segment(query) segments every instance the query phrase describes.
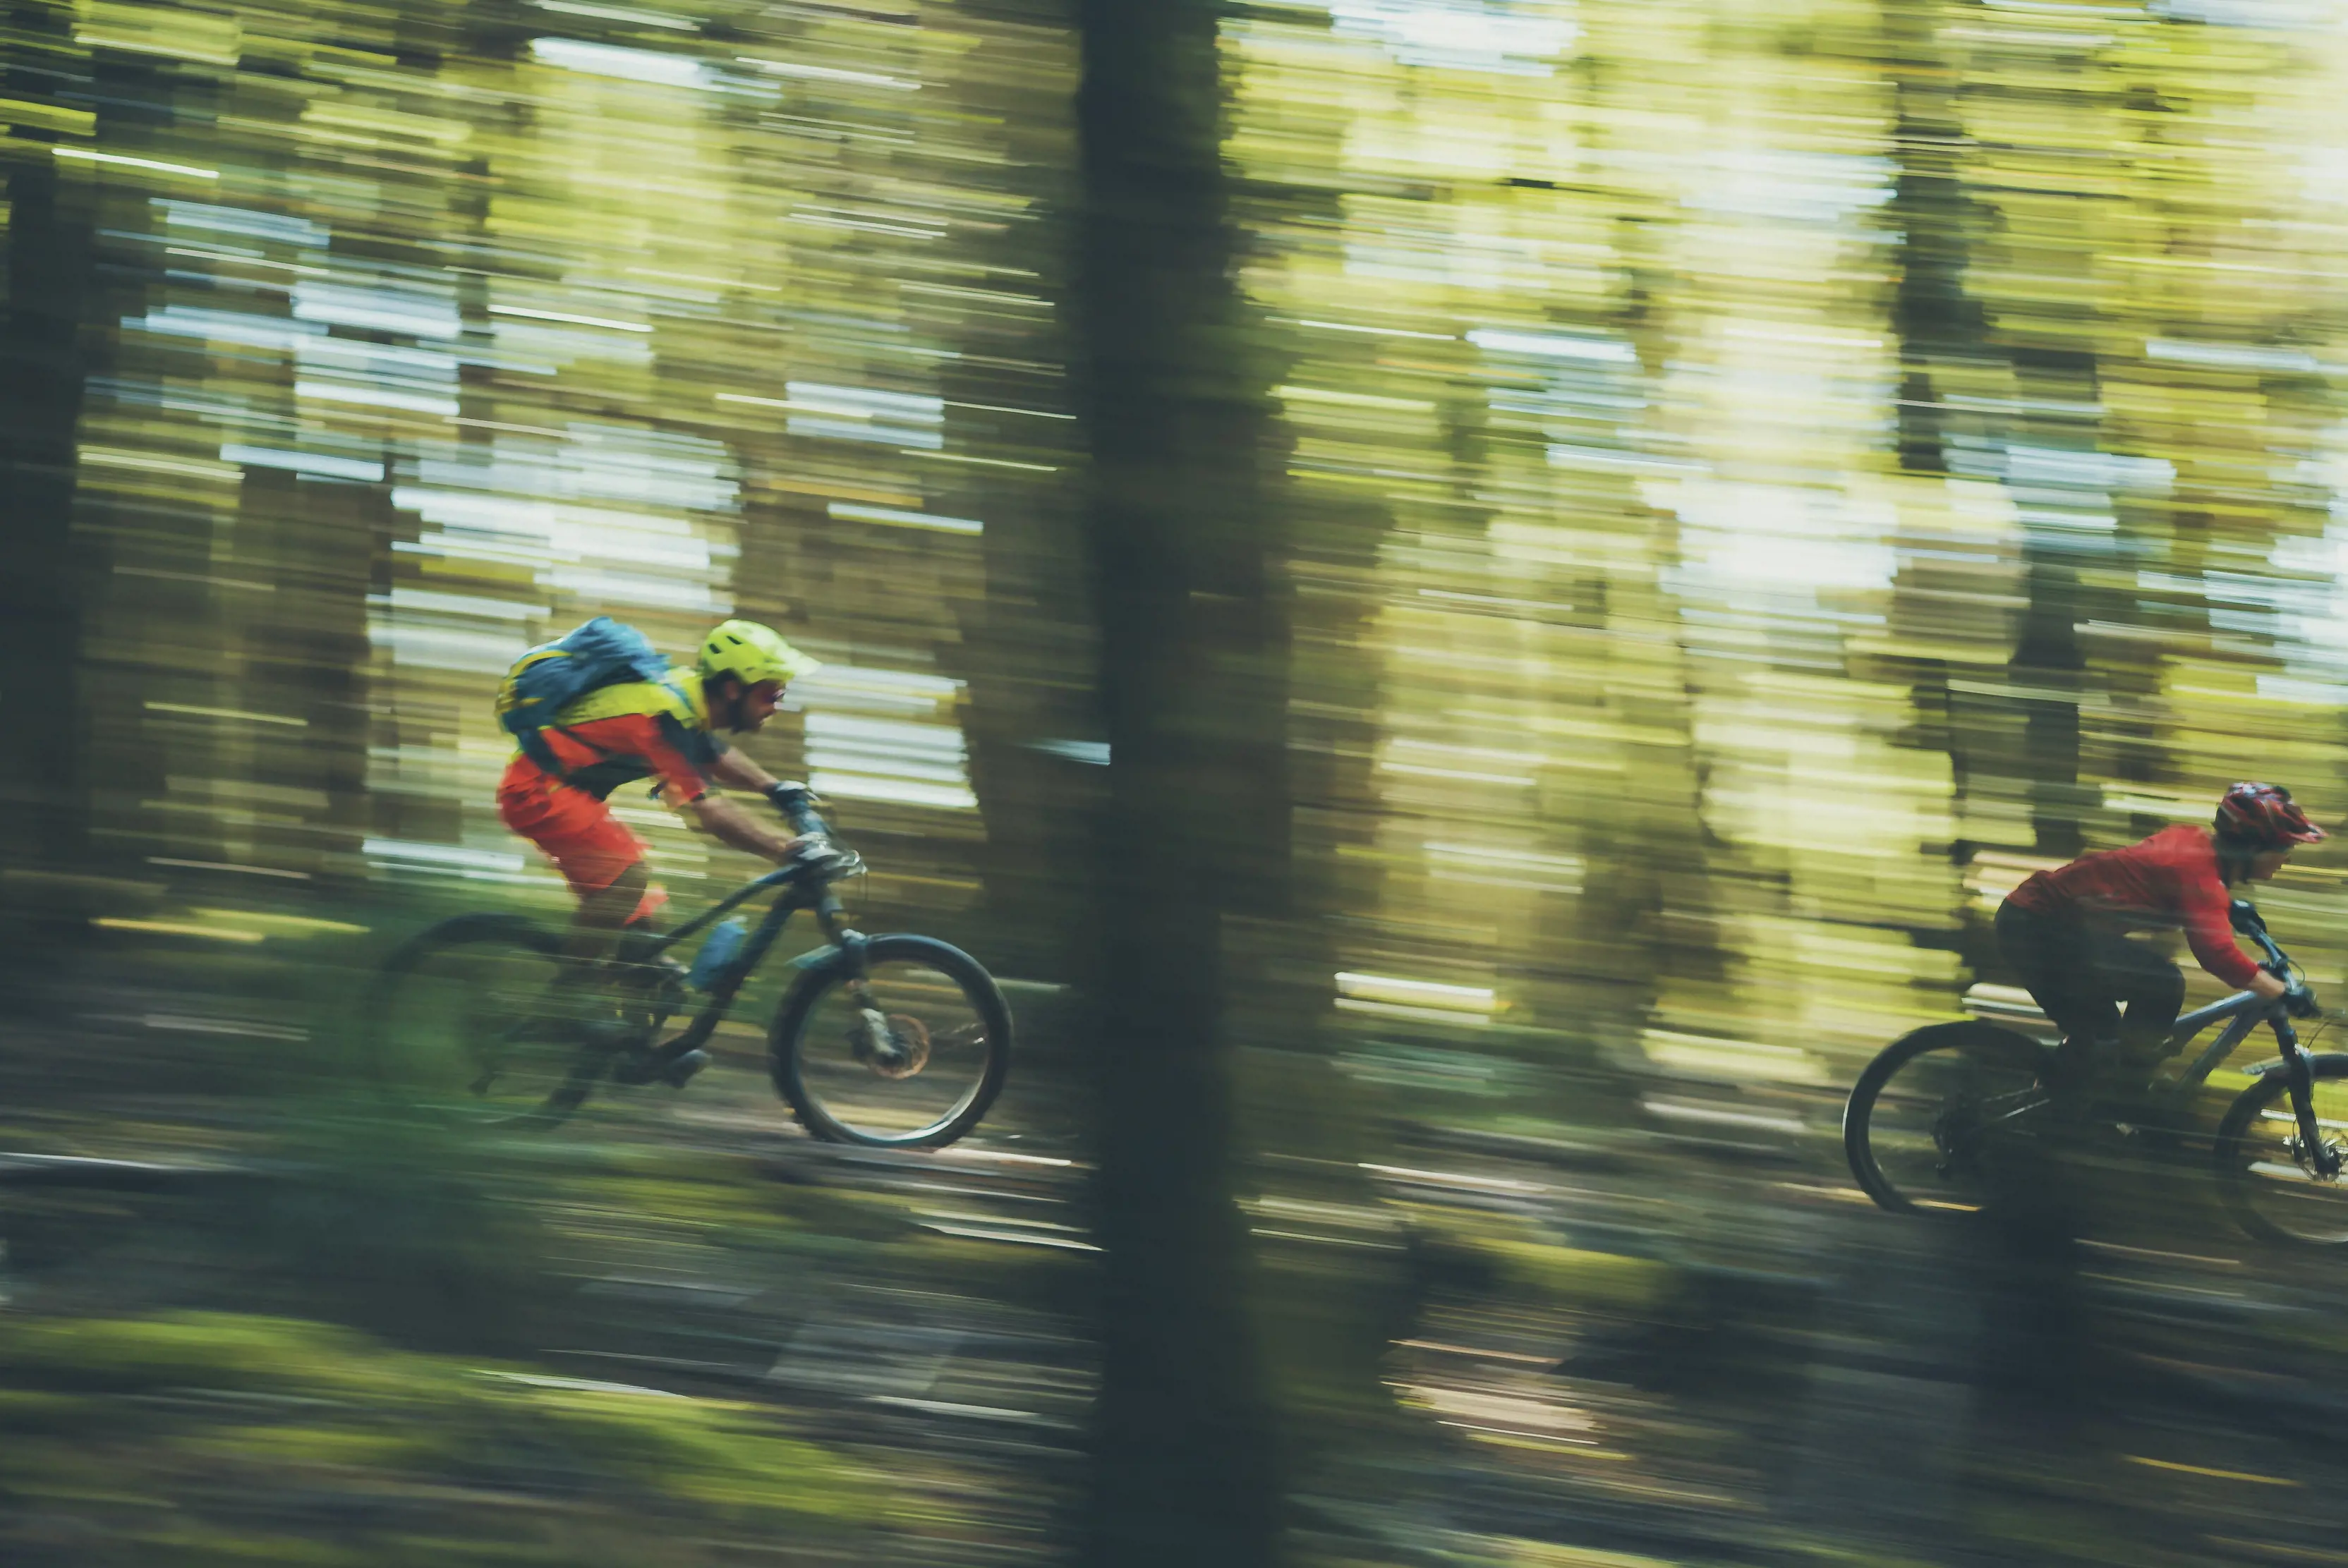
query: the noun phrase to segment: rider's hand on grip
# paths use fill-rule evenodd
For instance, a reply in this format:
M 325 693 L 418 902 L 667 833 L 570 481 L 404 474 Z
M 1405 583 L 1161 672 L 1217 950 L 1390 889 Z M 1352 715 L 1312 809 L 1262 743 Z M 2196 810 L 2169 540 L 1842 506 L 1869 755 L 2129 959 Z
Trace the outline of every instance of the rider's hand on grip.
M 814 807 L 821 802 L 808 786 L 800 783 L 786 781 L 771 784 L 766 793 L 778 810 L 800 835 L 819 834 L 825 830 L 821 819 L 815 815 Z
M 2320 1005 L 2312 988 L 2302 980 L 2295 979 L 2290 982 L 2281 999 L 2287 1011 L 2295 1017 L 2303 1019 L 2314 1016 L 2320 1011 Z

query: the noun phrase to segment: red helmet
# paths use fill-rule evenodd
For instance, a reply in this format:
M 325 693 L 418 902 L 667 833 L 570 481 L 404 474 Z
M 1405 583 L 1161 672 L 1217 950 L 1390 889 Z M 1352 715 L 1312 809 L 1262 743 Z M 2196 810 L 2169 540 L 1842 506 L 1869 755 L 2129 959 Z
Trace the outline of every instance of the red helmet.
M 2311 823 L 2303 810 L 2292 802 L 2288 789 L 2262 783 L 2237 783 L 2223 794 L 2217 811 L 2214 827 L 2222 837 L 2270 850 L 2324 840 L 2326 834 Z

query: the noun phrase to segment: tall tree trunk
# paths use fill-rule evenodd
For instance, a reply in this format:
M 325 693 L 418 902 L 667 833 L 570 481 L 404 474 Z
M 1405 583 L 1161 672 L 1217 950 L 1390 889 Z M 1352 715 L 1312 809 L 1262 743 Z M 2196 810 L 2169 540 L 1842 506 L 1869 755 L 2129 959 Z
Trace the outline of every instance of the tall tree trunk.
M 1276 568 L 1282 554 L 1259 471 L 1270 421 L 1235 283 L 1233 239 L 1220 159 L 1216 9 L 1203 0 L 1082 0 L 1085 78 L 1078 105 L 1084 163 L 1076 354 L 1095 470 L 1089 524 L 1111 765 L 1101 859 L 1095 986 L 1103 1096 L 1099 1206 L 1105 1286 L 1090 1560 L 1119 1568 L 1241 1568 L 1272 1560 L 1280 1498 L 1265 1398 L 1245 1315 L 1246 1236 L 1231 1199 L 1230 1048 L 1222 1003 L 1225 916 L 1276 911 L 1282 900 L 1288 859 L 1282 763 L 1287 642 Z
M 5 227 L 0 230 L 0 497 L 4 497 L 8 564 L 0 572 L 0 712 L 6 713 L 11 743 L 0 751 L 0 864 L 19 870 L 73 867 L 85 832 L 81 737 L 75 677 L 81 624 L 71 539 L 77 464 L 77 432 L 88 369 L 82 327 L 90 304 L 93 218 L 85 189 L 77 191 L 38 142 L 17 141 L 17 156 L 0 169 Z M 40 102 L 73 77 L 57 76 L 57 67 L 74 68 L 73 8 L 44 5 L 14 8 L 14 60 L 0 71 L 0 97 Z M 0 983 L 13 961 L 45 962 L 17 939 L 0 940 L 15 959 L 0 961 Z M 36 891 L 27 899 L 27 910 L 41 907 L 49 895 Z M 0 890 L 0 917 L 12 912 L 13 898 Z
M 0 862 L 21 871 L 71 867 L 84 835 L 83 746 L 75 672 L 80 641 L 80 611 L 71 538 L 76 469 L 76 433 L 84 381 L 80 333 L 89 267 L 89 219 L 48 159 L 16 161 L 6 183 L 9 220 L 5 241 L 5 316 L 0 316 L 0 491 L 6 498 L 7 569 L 0 571 L 0 711 L 7 713 L 11 743 L 0 751 Z M 55 955 L 22 940 L 14 917 L 0 925 L 0 947 L 15 956 L 0 968 L 0 991 L 11 1014 L 22 1015 L 11 971 L 21 963 L 27 977 Z M 47 906 L 50 893 L 30 883 L 22 901 L 0 895 L 0 916 L 37 917 Z

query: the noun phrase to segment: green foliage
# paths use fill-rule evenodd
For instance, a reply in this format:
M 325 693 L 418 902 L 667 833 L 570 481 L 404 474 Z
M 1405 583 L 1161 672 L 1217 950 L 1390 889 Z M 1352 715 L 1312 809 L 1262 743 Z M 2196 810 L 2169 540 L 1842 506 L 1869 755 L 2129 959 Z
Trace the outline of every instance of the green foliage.
M 575 1381 L 394 1349 L 358 1332 L 300 1319 L 219 1313 L 182 1313 L 145 1317 L 19 1322 L 0 1328 L 0 1436 L 13 1457 L 0 1488 L 30 1534 L 63 1529 L 105 1544 L 88 1560 L 366 1564 L 408 1561 L 697 1563 L 699 1535 L 738 1531 L 778 1541 L 837 1540 L 874 1509 L 873 1484 L 757 1407 Z
M 299 1175 L 258 1184 L 235 1196 L 222 1215 L 229 1245 L 245 1253 L 289 1311 L 335 1318 L 417 1348 L 512 1353 L 530 1344 L 551 1283 L 547 1260 L 554 1232 L 532 1198 L 544 1177 L 501 1158 L 485 1141 L 425 1117 L 386 1116 L 366 1106 L 331 1108 L 297 1108 L 276 1153 Z

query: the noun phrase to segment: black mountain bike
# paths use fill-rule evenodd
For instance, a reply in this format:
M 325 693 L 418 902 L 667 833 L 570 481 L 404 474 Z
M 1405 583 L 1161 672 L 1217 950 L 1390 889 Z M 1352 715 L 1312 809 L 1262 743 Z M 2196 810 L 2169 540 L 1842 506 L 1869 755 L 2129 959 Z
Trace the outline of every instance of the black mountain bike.
M 2246 1069 L 2252 1078 L 2221 1119 L 2210 1148 L 2222 1202 L 2234 1220 L 2258 1239 L 2314 1246 L 2348 1245 L 2348 1188 L 2341 1179 L 2348 1155 L 2348 1055 L 2304 1050 L 2282 1003 L 2243 991 L 2182 1016 L 2168 1040 L 2168 1055 L 2181 1052 L 2206 1027 L 2226 1020 L 2219 1038 L 2175 1075 L 2147 1085 L 2140 1122 L 2124 1125 L 2168 1146 L 2190 1146 L 2199 1087 L 2259 1025 L 2271 1028 L 2281 1055 Z M 1999 1148 L 2013 1138 L 2075 1139 L 2085 1127 L 2058 1116 L 2047 1088 L 2053 1051 L 2030 1036 L 1993 1023 L 1972 1021 L 1927 1026 L 1891 1044 L 1865 1069 L 1847 1101 L 1843 1127 L 1846 1154 L 1857 1181 L 1880 1207 L 1898 1213 L 1970 1212 L 1984 1205 Z M 2265 951 L 2268 971 L 2287 979 L 2291 965 L 2250 903 L 2234 900 L 2231 924 Z
M 404 943 L 384 967 L 370 999 L 377 1071 L 403 1098 L 502 1122 L 551 1125 L 572 1114 L 618 1064 L 651 1049 L 667 1019 L 686 1009 L 689 986 L 706 993 L 699 1012 L 659 1050 L 666 1056 L 699 1048 L 713 1036 L 744 982 L 759 968 L 794 912 L 810 909 L 828 944 L 789 961 L 801 971 L 775 1012 L 768 1041 L 773 1083 L 805 1129 L 819 1140 L 922 1149 L 948 1144 L 977 1125 L 1007 1075 L 1013 1021 L 999 987 L 977 960 L 945 942 L 916 935 L 865 936 L 845 927 L 832 882 L 863 870 L 853 853 L 839 849 L 832 858 L 784 866 L 755 880 L 672 933 L 632 938 L 599 979 L 612 992 L 613 1022 L 585 1021 L 567 993 L 566 935 L 510 913 L 466 913 L 434 925 Z M 797 833 L 829 836 L 807 792 L 796 788 L 778 802 Z M 720 918 L 758 894 L 778 894 L 754 930 Z M 664 955 L 705 929 L 712 932 L 688 976 Z

